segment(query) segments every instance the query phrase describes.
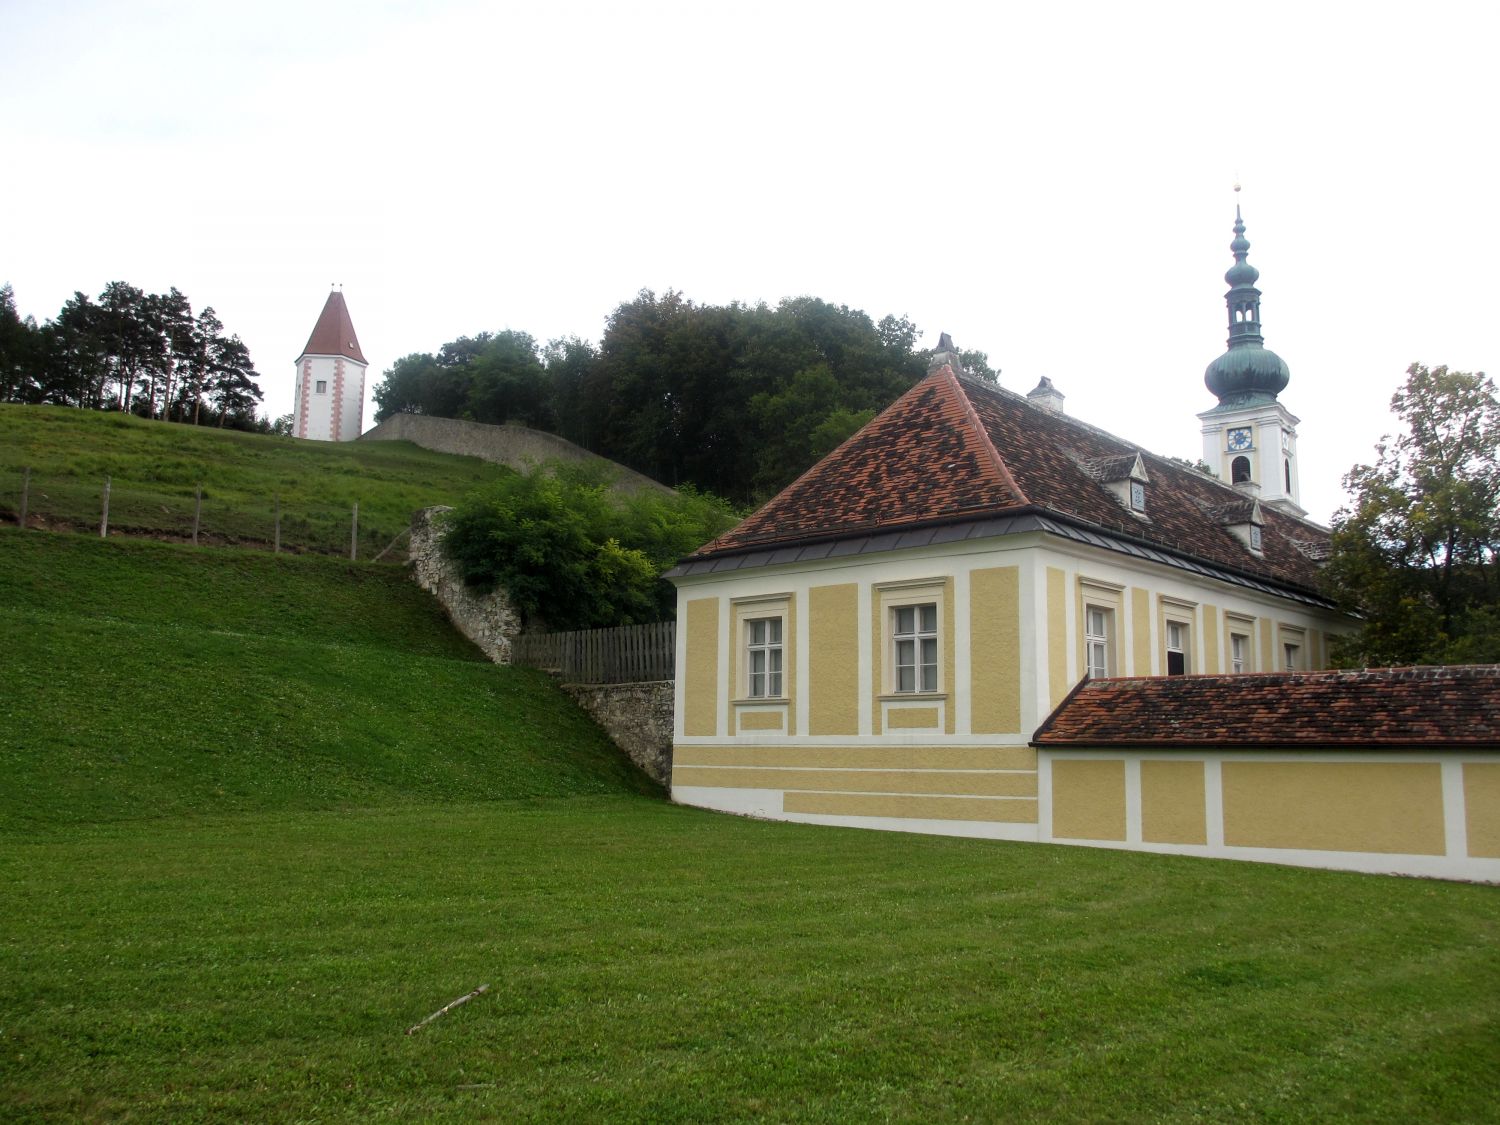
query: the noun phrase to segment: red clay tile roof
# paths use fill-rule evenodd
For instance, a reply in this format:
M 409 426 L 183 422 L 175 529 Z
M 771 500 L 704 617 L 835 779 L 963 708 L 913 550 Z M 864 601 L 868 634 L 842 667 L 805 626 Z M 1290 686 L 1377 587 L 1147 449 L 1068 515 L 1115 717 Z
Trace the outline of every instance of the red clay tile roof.
M 1035 733 L 1032 745 L 1047 748 L 1131 747 L 1186 748 L 1259 747 L 1390 748 L 1431 747 L 1500 748 L 1500 665 L 1463 665 L 1289 673 L 1097 679 L 1082 682 Z
M 1028 501 L 1014 484 L 952 372 L 930 376 L 913 387 L 893 405 L 738 526 L 696 552 L 694 557 L 756 545 L 903 526 L 942 517 L 984 514 L 1025 506 Z
M 1041 409 L 1017 394 L 958 376 L 945 366 L 927 376 L 876 419 L 735 528 L 695 552 L 691 560 L 813 540 L 1039 510 L 1074 523 L 1307 591 L 1317 588 L 1317 556 L 1326 553 L 1327 531 L 1265 506 L 1262 555 L 1258 558 L 1222 522 L 1222 508 L 1243 498 L 1237 490 L 1070 417 Z M 1139 452 L 1147 474 L 1145 519 L 1135 516 L 1098 475 L 1130 463 Z
M 361 352 L 348 310 L 341 291 L 335 290 L 330 293 L 302 355 L 341 355 L 363 364 L 367 362 Z

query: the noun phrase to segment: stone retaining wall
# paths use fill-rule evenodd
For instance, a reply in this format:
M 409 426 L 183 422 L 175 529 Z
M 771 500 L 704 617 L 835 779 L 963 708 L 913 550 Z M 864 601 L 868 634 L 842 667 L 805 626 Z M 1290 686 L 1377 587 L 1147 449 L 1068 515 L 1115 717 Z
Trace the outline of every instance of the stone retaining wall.
M 595 462 L 608 466 L 618 474 L 618 487 L 630 490 L 651 489 L 672 492 L 665 485 L 592 453 L 558 436 L 519 425 L 490 425 L 454 419 L 399 413 L 391 416 L 360 436 L 360 440 L 405 440 L 434 451 L 475 457 L 521 470 L 546 461 Z
M 413 516 L 409 552 L 414 580 L 435 596 L 455 626 L 497 664 L 512 664 L 513 642 L 521 627 L 519 615 L 503 590 L 480 596 L 465 586 L 455 566 L 442 557 L 439 544 L 443 514 L 453 509 L 443 505 L 417 511 Z M 604 685 L 578 684 L 561 685 L 638 767 L 663 786 L 670 785 L 673 727 L 673 681 L 663 681 Z
M 638 767 L 663 786 L 670 786 L 672 754 L 674 681 L 655 681 L 651 682 L 600 685 L 582 684 L 563 684 L 563 688 L 584 708 Z
M 502 589 L 483 596 L 466 587 L 456 567 L 441 556 L 440 550 L 441 518 L 452 507 L 436 506 L 416 512 L 413 516 L 408 554 L 415 582 L 435 596 L 455 626 L 481 649 L 491 661 L 500 664 L 511 664 L 512 643 L 521 627 L 519 615 Z

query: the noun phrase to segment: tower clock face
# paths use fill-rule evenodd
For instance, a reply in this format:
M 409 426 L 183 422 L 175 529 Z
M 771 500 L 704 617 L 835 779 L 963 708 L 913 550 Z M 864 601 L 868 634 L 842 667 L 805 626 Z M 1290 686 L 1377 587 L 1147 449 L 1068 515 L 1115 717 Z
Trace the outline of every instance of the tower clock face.
M 1252 431 L 1248 428 L 1233 428 L 1228 431 L 1228 448 L 1232 451 L 1246 450 L 1252 448 Z
M 1291 446 L 1291 435 L 1286 431 L 1282 431 L 1281 436 L 1281 444 L 1283 451 L 1290 452 Z

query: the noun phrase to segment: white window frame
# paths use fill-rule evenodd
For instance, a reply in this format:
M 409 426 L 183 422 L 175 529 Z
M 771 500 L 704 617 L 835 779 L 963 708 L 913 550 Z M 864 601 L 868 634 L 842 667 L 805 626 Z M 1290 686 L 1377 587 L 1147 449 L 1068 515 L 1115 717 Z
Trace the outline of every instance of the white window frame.
M 1230 650 L 1229 657 L 1230 671 L 1235 674 L 1242 674 L 1250 670 L 1253 665 L 1253 658 L 1251 652 L 1251 637 L 1243 632 L 1230 632 Z
M 746 699 L 784 699 L 784 645 L 785 619 L 781 614 L 747 618 L 744 622 L 745 638 Z
M 1280 646 L 1280 670 L 1287 672 L 1308 671 L 1306 635 L 1301 628 L 1282 626 L 1278 631 Z
M 943 699 L 949 690 L 949 679 L 953 674 L 949 614 L 951 610 L 951 576 L 935 576 L 893 581 L 872 586 L 871 628 L 880 639 L 879 672 L 873 685 L 880 697 L 888 700 Z M 921 639 L 914 634 L 898 638 L 895 633 L 900 610 L 923 605 L 934 606 L 935 631 L 923 634 L 930 640 L 935 638 L 935 687 L 923 690 L 919 674 L 912 689 L 901 691 L 898 640 Z M 909 666 L 919 668 L 921 663 L 918 659 Z
M 314 394 L 327 394 L 327 380 L 315 380 L 314 385 Z
M 1168 616 L 1165 621 L 1164 646 L 1164 673 L 1168 675 L 1186 675 L 1192 672 L 1192 622 Z M 1181 668 L 1175 672 L 1172 668 L 1172 658 L 1174 654 L 1181 657 Z
M 1105 678 L 1114 675 L 1114 608 L 1085 602 L 1084 611 L 1085 666 L 1090 679 Z
M 891 644 L 891 685 L 893 694 L 908 695 L 936 694 L 941 690 L 940 606 L 937 601 L 922 601 L 890 606 L 889 613 Z M 903 673 L 909 673 L 909 683 L 903 682 Z
M 1225 614 L 1225 630 L 1226 636 L 1225 669 L 1233 675 L 1257 671 L 1256 618 L 1232 611 Z M 1243 640 L 1242 653 L 1236 667 L 1235 638 Z

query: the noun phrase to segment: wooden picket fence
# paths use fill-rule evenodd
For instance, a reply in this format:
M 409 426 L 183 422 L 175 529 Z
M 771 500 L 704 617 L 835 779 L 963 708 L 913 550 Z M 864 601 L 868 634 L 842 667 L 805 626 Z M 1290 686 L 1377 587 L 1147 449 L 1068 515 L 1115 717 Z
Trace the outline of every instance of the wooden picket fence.
M 523 634 L 513 643 L 512 658 L 515 663 L 543 669 L 558 675 L 566 682 L 599 684 L 672 680 L 675 674 L 675 621 L 592 630 L 539 634 Z

